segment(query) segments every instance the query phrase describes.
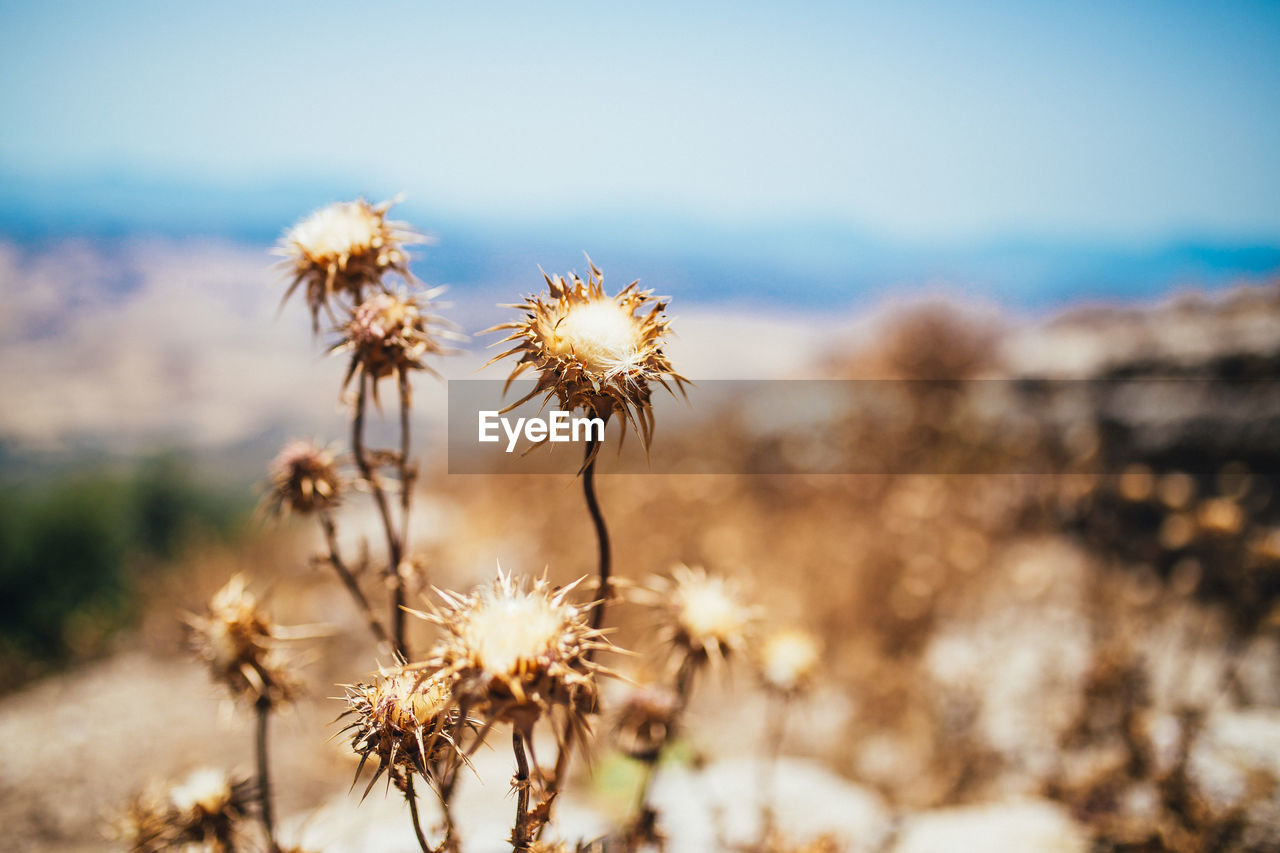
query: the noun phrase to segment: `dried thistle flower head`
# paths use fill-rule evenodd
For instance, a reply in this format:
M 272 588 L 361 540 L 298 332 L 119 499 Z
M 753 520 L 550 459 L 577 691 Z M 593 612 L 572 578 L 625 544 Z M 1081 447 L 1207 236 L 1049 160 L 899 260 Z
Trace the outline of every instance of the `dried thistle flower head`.
M 556 398 L 564 411 L 582 410 L 605 419 L 614 414 L 637 430 L 647 448 L 651 440 L 653 425 L 650 382 L 670 389 L 668 380 L 681 390 L 687 381 L 674 371 L 661 346 L 669 331 L 669 319 L 665 316 L 666 302 L 655 299 L 635 281 L 611 297 L 603 289 L 603 274 L 588 258 L 589 278 L 584 282 L 575 272 L 566 277 L 544 275 L 548 293 L 527 298 L 523 304 L 511 306 L 526 312 L 524 319 L 494 327 L 488 331 L 510 330 L 511 334 L 500 343 L 515 341 L 519 343 L 490 362 L 521 353 L 507 384 L 532 367 L 539 374 L 534 391 L 508 408 L 513 408 L 540 394 Z
M 375 396 L 377 392 L 376 380 L 395 374 L 403 377 L 409 370 L 420 369 L 435 373 L 422 359 L 429 354 L 443 354 L 448 351 L 440 341 L 450 333 L 439 327 L 439 319 L 424 312 L 423 307 L 440 289 L 436 289 L 417 296 L 384 292 L 375 293 L 355 307 L 342 329 L 343 337 L 330 352 L 351 352 L 351 360 L 345 380 L 347 384 L 357 373 L 373 378 Z
M 359 303 L 367 289 L 382 285 L 383 274 L 392 270 L 406 279 L 410 276 L 405 245 L 423 242 L 423 238 L 404 223 L 391 221 L 385 217 L 394 200 L 372 205 L 362 198 L 351 202 L 334 203 L 315 211 L 292 227 L 281 240 L 276 254 L 283 254 L 294 278 L 286 294 L 286 299 L 301 285 L 305 285 L 306 300 L 317 328 L 320 308 L 330 309 L 330 302 L 335 295 L 344 294 Z
M 187 845 L 197 845 L 213 851 L 232 851 L 238 847 L 239 825 L 249 812 L 254 792 L 249 781 L 233 779 L 223 772 L 212 769 L 201 769 L 192 773 L 180 783 L 165 787 L 152 787 L 130 801 L 116 825 L 117 834 L 132 853 L 154 853 Z
M 821 643 L 812 633 L 799 629 L 787 628 L 774 631 L 764 641 L 760 650 L 758 664 L 760 675 L 766 686 L 784 693 L 794 693 L 808 686 L 821 660 Z
M 341 498 L 342 484 L 333 451 L 306 440 L 292 440 L 286 444 L 270 465 L 271 487 L 269 502 L 278 514 L 307 514 L 335 507 Z
M 671 570 L 670 577 L 655 578 L 649 590 L 641 592 L 641 598 L 664 612 L 666 625 L 663 630 L 668 639 L 692 654 L 715 660 L 726 658 L 730 653 L 744 649 L 747 630 L 756 616 L 756 610 L 747 604 L 738 586 L 731 579 L 709 575 L 704 569 L 678 564 Z
M 613 729 L 617 746 L 624 754 L 641 761 L 655 761 L 669 738 L 670 731 L 680 711 L 681 701 L 676 692 L 661 684 L 654 682 L 643 682 L 628 688 L 622 697 L 615 712 Z
M 289 701 L 296 695 L 298 686 L 279 650 L 282 633 L 248 590 L 244 576 L 237 573 L 211 598 L 206 615 L 187 617 L 192 630 L 192 646 L 197 656 L 210 667 L 214 679 L 227 687 L 233 695 L 257 704 L 265 703 L 273 707 Z
M 579 607 L 567 599 L 578 582 L 556 590 L 543 575 L 529 586 L 499 569 L 497 578 L 466 595 L 437 591 L 446 606 L 418 615 L 440 626 L 447 635 L 420 666 L 452 682 L 452 694 L 463 710 L 476 710 L 488 723 L 509 722 L 528 736 L 539 717 L 556 709 L 571 722 L 575 734 L 586 734 L 585 716 L 595 711 L 598 692 L 596 676 L 610 673 L 591 659 L 592 650 L 610 648 L 601 631 L 590 628 L 586 616 L 595 603 Z
M 451 710 L 448 683 L 439 678 L 424 678 L 399 668 L 393 670 L 380 670 L 378 677 L 369 684 L 347 685 L 347 709 L 342 716 L 355 718 L 342 731 L 351 731 L 351 747 L 361 758 L 356 773 L 357 780 L 365 764 L 371 757 L 377 757 L 377 768 L 364 792 L 366 796 L 383 772 L 404 793 L 410 775 L 416 773 L 429 782 L 434 782 L 432 768 L 441 760 L 449 760 L 458 755 L 453 737 L 461 718 L 456 709 Z

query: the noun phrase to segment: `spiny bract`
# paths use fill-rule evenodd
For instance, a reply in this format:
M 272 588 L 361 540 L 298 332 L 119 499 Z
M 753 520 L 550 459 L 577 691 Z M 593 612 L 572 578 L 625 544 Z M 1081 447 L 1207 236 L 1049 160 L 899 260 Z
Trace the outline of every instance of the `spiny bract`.
M 371 756 L 377 759 L 377 768 L 364 792 L 366 796 L 379 777 L 385 772 L 400 791 L 406 791 L 409 774 L 416 773 L 429 782 L 436 782 L 435 769 L 441 760 L 450 762 L 458 756 L 453 740 L 461 718 L 456 708 L 451 711 L 447 683 L 437 678 L 422 679 L 417 674 L 398 669 L 380 670 L 378 677 L 371 682 L 346 686 L 347 709 L 342 716 L 354 718 L 341 732 L 351 732 L 351 747 L 361 757 L 356 779 Z
M 315 211 L 292 227 L 281 240 L 276 252 L 283 256 L 293 275 L 286 299 L 304 283 L 306 300 L 312 314 L 313 327 L 318 329 L 318 315 L 322 307 L 331 312 L 330 302 L 337 295 L 346 295 L 356 304 L 363 299 L 366 289 L 382 285 L 383 274 L 392 270 L 409 281 L 407 245 L 424 242 L 423 238 L 404 223 L 387 220 L 386 215 L 394 200 L 372 205 L 362 198 L 351 202 L 336 202 Z
M 416 295 L 387 292 L 375 293 L 355 307 L 341 330 L 343 336 L 329 351 L 334 353 L 351 352 L 351 359 L 344 381 L 345 386 L 356 374 L 372 379 L 375 398 L 377 394 L 377 380 L 393 375 L 404 378 L 409 370 L 425 370 L 435 375 L 436 371 L 423 361 L 424 356 L 451 352 L 442 343 L 442 339 L 458 337 L 442 326 L 443 320 L 426 312 L 425 307 L 442 289 L 438 288 Z
M 518 353 L 522 355 L 508 378 L 508 385 L 531 367 L 539 373 L 533 391 L 503 411 L 508 411 L 541 394 L 557 400 L 562 411 L 585 410 L 588 414 L 606 419 L 616 413 L 624 424 L 636 429 L 647 449 L 652 439 L 653 423 L 650 383 L 658 383 L 669 390 L 671 381 L 682 391 L 687 380 L 675 372 L 661 346 L 669 331 L 669 319 L 665 316 L 666 302 L 652 298 L 651 291 L 638 289 L 638 280 L 611 297 L 603 289 L 603 274 L 588 258 L 589 278 L 584 282 L 577 274 L 549 276 L 543 272 L 548 291 L 511 307 L 525 311 L 525 318 L 487 330 L 512 332 L 497 345 L 518 340 L 518 345 L 494 358 L 490 363 Z
M 536 720 L 556 709 L 570 722 L 574 735 L 586 734 L 585 715 L 595 712 L 598 692 L 596 677 L 609 672 L 591 659 L 594 649 L 614 648 L 587 622 L 587 613 L 597 604 L 575 605 L 567 598 L 578 582 L 556 590 L 543 576 L 529 587 L 500 570 L 495 581 L 479 586 L 467 595 L 438 591 L 445 606 L 416 614 L 440 626 L 446 635 L 422 663 L 413 665 L 449 682 L 453 698 L 464 711 L 477 711 L 489 725 L 507 721 L 529 736 Z
M 246 587 L 244 575 L 236 574 L 211 598 L 206 614 L 188 616 L 187 621 L 192 630 L 192 646 L 195 654 L 209 666 L 214 679 L 225 685 L 234 696 L 244 698 L 253 703 L 274 706 L 290 701 L 297 693 L 298 685 L 278 647 L 283 635 Z

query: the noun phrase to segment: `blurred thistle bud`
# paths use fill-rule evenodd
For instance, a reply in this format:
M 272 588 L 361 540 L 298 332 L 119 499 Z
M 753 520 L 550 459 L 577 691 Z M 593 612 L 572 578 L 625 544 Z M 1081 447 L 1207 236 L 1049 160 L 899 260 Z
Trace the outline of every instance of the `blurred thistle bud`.
M 617 747 L 625 754 L 639 761 L 652 762 L 656 760 L 670 736 L 681 708 L 681 698 L 672 690 L 658 683 L 643 683 L 627 688 L 615 710 L 613 728 Z
M 369 758 L 377 758 L 377 768 L 364 792 L 365 797 L 384 771 L 399 791 L 406 792 L 409 778 L 414 772 L 430 783 L 436 783 L 432 770 L 439 761 L 448 761 L 459 755 L 454 739 L 462 715 L 451 704 L 447 682 L 438 678 L 421 678 L 418 674 L 397 669 L 381 671 L 371 683 L 346 686 L 347 709 L 340 718 L 354 718 L 341 732 L 351 732 L 351 747 L 361 757 L 356 780 Z
M 600 630 L 590 628 L 586 616 L 596 603 L 578 607 L 567 598 L 580 581 L 556 590 L 543 576 L 528 586 L 499 570 L 495 582 L 478 586 L 468 595 L 439 592 L 445 606 L 414 614 L 443 628 L 446 636 L 423 663 L 414 665 L 450 682 L 453 697 L 464 711 L 477 711 L 487 723 L 508 722 L 523 734 L 531 737 L 534 724 L 543 716 L 557 712 L 569 725 L 571 735 L 586 737 L 586 716 L 596 711 L 598 691 L 597 676 L 613 674 L 591 659 L 595 650 L 612 648 Z
M 344 488 L 332 451 L 307 440 L 292 440 L 285 445 L 270 465 L 271 486 L 267 501 L 278 515 L 307 514 L 332 508 L 339 503 Z
M 166 786 L 153 786 L 129 802 L 115 825 L 116 834 L 131 853 L 156 853 L 192 845 L 201 849 L 230 853 L 240 846 L 240 824 L 249 813 L 255 794 L 250 781 L 233 779 L 221 771 L 206 768 L 195 771 L 178 784 Z
M 731 579 L 709 575 L 704 569 L 678 564 L 671 569 L 670 577 L 655 577 L 647 589 L 637 590 L 639 600 L 656 608 L 663 614 L 663 634 L 666 639 L 699 659 L 721 660 L 745 648 L 747 631 L 757 614 L 756 608 L 748 605 L 738 585 Z
M 651 296 L 652 291 L 639 290 L 635 281 L 611 297 L 603 290 L 603 274 L 587 257 L 590 274 L 586 282 L 573 273 L 568 278 L 544 274 L 548 291 L 513 307 L 526 312 L 523 319 L 494 327 L 486 331 L 511 331 L 510 335 L 498 344 L 516 341 L 518 345 L 493 359 L 490 363 L 520 353 L 508 383 L 532 367 L 539 374 L 534 391 L 508 408 L 513 408 L 540 394 L 557 400 L 562 411 L 582 410 L 607 420 L 613 413 L 638 432 L 646 448 L 650 444 L 653 428 L 650 382 L 667 386 L 669 380 L 682 390 L 686 380 L 675 372 L 662 347 L 671 323 L 665 314 L 667 303 Z
M 358 373 L 374 380 L 375 398 L 377 393 L 377 380 L 392 375 L 404 376 L 409 370 L 420 369 L 439 375 L 422 360 L 427 354 L 446 354 L 451 351 L 442 346 L 442 339 L 457 337 L 439 326 L 441 319 L 424 313 L 422 306 L 440 291 L 435 289 L 417 297 L 387 292 L 376 293 L 356 306 L 342 329 L 343 337 L 330 351 L 335 353 L 350 352 L 351 358 L 344 385 Z
M 293 278 L 284 299 L 303 285 L 314 328 L 318 329 L 318 315 L 322 307 L 332 314 L 330 302 L 337 295 L 345 295 L 354 303 L 360 302 L 368 289 L 382 286 L 384 273 L 392 270 L 408 281 L 410 277 L 406 245 L 425 242 L 424 238 L 404 223 L 391 221 L 385 217 L 394 200 L 372 205 L 362 199 L 350 202 L 337 202 L 319 209 L 300 221 L 285 234 L 275 252 L 283 256 Z
M 211 598 L 205 616 L 191 615 L 186 619 L 192 630 L 191 644 L 196 656 L 209 666 L 214 680 L 224 685 L 234 697 L 242 698 L 253 704 L 274 707 L 291 701 L 297 695 L 298 685 L 287 663 L 281 657 L 279 645 L 284 636 L 247 588 L 244 576 L 238 573 Z
M 794 628 L 778 629 L 766 637 L 760 649 L 757 664 L 762 682 L 769 688 L 785 694 L 795 694 L 808 687 L 820 664 L 822 649 L 820 641 L 810 632 Z

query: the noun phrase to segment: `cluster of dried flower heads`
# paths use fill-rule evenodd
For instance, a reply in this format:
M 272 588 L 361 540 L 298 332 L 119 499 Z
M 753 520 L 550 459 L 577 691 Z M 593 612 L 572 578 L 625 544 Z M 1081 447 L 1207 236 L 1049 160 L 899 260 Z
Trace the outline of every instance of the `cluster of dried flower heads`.
M 316 331 L 323 310 L 341 337 L 329 350 L 351 357 L 342 387 L 355 383 L 349 474 L 342 472 L 338 451 L 311 441 L 291 441 L 272 462 L 266 504 L 276 515 L 317 518 L 329 552 L 317 560 L 335 569 L 392 665 L 345 687 L 342 733 L 359 759 L 356 780 L 372 765 L 364 796 L 382 776 L 405 797 L 423 853 L 461 849 L 449 805 L 460 770 L 496 727 L 509 727 L 515 764 L 516 814 L 508 841 L 516 851 L 629 850 L 660 838 L 643 789 L 640 816 L 614 839 L 569 844 L 541 839 L 576 743 L 585 749 L 603 702 L 601 679 L 616 674 L 596 660 L 597 653 L 618 649 L 607 639 L 602 617 L 612 597 L 610 545 L 593 478 L 600 442 L 589 442 L 581 475 L 600 550 L 594 597 L 583 580 L 557 587 L 545 576 L 521 579 L 505 572 L 465 593 L 436 590 L 438 600 L 417 611 L 406 607 L 403 567 L 409 563 L 408 519 L 416 469 L 409 458 L 410 371 L 435 372 L 425 359 L 445 353 L 450 331 L 428 309 L 439 290 L 416 290 L 405 246 L 424 241 L 410 226 L 386 219 L 391 202 L 375 205 L 359 200 L 322 207 L 289 230 L 278 247 L 292 276 L 285 298 L 301 288 Z M 500 357 L 520 355 L 507 384 L 532 369 L 536 387 L 509 409 L 537 396 L 606 420 L 617 414 L 623 434 L 633 428 L 648 449 L 653 436 L 652 385 L 683 393 L 687 384 L 663 353 L 670 326 L 665 303 L 633 282 L 612 296 L 604 290 L 602 273 L 588 257 L 589 278 L 544 275 L 548 291 L 519 305 L 524 319 L 499 326 L 516 345 Z M 203 614 L 189 616 L 193 648 L 220 685 L 258 711 L 257 779 L 251 784 L 206 771 L 180 786 L 149 791 L 130 805 L 121 828 L 130 849 L 146 853 L 188 843 L 219 851 L 238 847 L 251 814 L 261 819 L 270 851 L 281 851 L 274 832 L 267 741 L 268 714 L 298 694 L 298 681 L 280 645 L 291 633 L 277 626 L 237 574 L 213 596 Z M 734 581 L 680 564 L 635 597 L 652 608 L 662 646 L 654 676 L 631 688 L 612 715 L 615 745 L 652 771 L 676 734 L 698 671 L 744 655 L 759 615 Z M 351 493 L 371 495 L 386 537 L 385 586 L 391 590 L 389 618 L 378 617 L 361 580 L 370 556 L 352 564 L 339 548 L 336 513 Z M 777 634 L 754 655 L 762 682 L 789 698 L 806 687 L 818 661 L 817 644 L 800 632 Z M 399 450 L 373 450 L 364 445 L 366 402 L 384 378 L 396 377 L 401 407 Z M 445 838 L 433 847 L 419 820 L 415 779 L 434 790 L 443 810 Z M 403 617 L 409 612 L 437 629 L 437 640 L 422 655 L 411 655 Z M 534 755 L 534 731 L 540 722 L 555 730 L 555 768 Z M 389 493 L 399 496 L 398 520 Z

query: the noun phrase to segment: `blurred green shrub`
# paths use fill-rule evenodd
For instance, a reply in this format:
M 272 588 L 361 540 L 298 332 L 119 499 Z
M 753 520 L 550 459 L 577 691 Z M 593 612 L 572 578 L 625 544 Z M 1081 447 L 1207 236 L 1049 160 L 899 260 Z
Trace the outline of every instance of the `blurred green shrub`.
M 9 483 L 0 488 L 0 692 L 67 661 L 100 651 L 107 639 L 136 615 L 136 591 L 147 578 L 170 563 L 184 543 L 199 535 L 229 540 L 242 526 L 251 508 L 245 498 L 204 489 L 182 457 L 167 455 L 145 460 L 126 473 L 55 474 L 35 483 Z

